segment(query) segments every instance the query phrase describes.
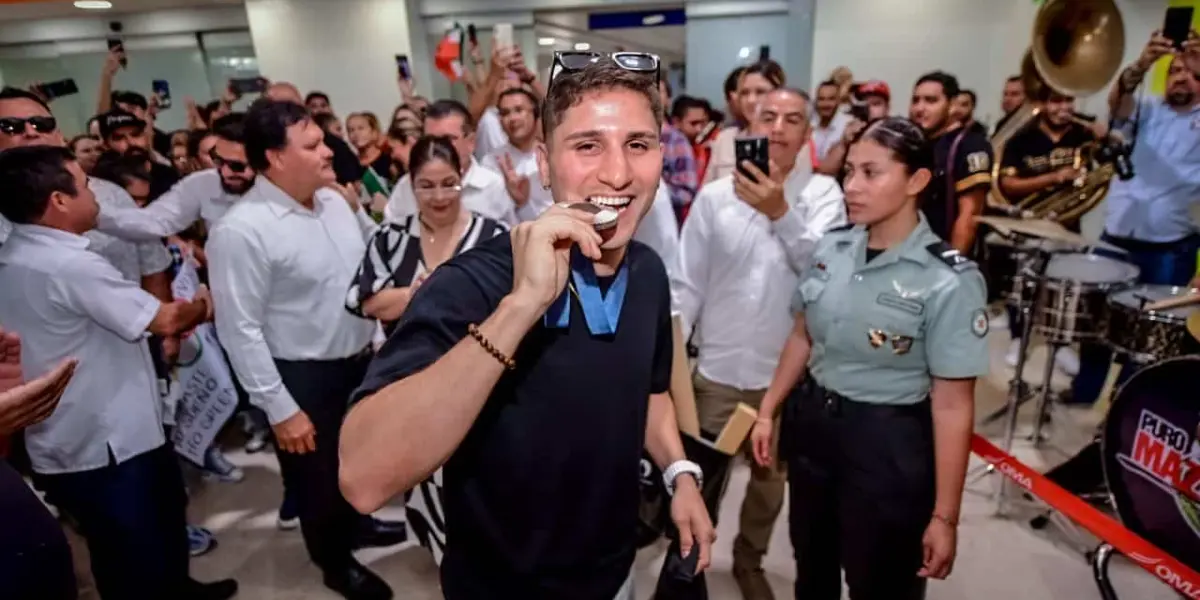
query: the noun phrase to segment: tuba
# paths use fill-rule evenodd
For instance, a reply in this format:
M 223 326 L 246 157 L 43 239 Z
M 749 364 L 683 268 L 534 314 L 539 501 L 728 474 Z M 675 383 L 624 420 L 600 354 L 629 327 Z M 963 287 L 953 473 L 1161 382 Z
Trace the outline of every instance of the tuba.
M 988 203 L 995 208 L 1021 216 L 1051 219 L 1064 224 L 1077 219 L 1097 205 L 1104 197 L 1114 172 L 1112 165 L 1104 165 L 1088 172 L 1071 186 L 1040 193 L 1015 203 L 1005 197 L 999 186 L 1000 170 L 1005 146 L 1012 136 L 1031 124 L 1041 111 L 1034 100 L 1046 88 L 1071 96 L 1087 96 L 1103 90 L 1119 70 L 1125 45 L 1123 20 L 1114 0 L 1047 0 L 1038 11 L 1033 28 L 1032 43 L 1022 62 L 1021 77 L 1025 87 L 1027 100 L 991 139 L 994 148 L 993 181 Z M 1082 148 L 1076 158 L 1078 166 L 1091 165 L 1094 148 Z

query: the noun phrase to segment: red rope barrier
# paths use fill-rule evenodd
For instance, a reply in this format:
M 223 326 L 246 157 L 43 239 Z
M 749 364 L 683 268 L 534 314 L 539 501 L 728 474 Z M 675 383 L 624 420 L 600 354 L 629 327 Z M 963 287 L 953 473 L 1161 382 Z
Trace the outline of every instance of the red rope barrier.
M 1200 600 L 1200 575 L 1187 566 L 1124 527 L 1118 522 L 1051 481 L 1042 474 L 1030 468 L 976 433 L 972 439 L 971 447 L 972 451 L 1018 485 L 1107 543 L 1187 598 Z

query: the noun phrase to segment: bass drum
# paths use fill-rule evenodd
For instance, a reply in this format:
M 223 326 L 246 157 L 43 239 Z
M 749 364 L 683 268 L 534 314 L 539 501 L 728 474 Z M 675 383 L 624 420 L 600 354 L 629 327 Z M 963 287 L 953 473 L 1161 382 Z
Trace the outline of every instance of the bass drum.
M 1200 443 L 1197 439 L 1200 422 L 1200 355 L 1171 359 L 1140 370 L 1119 389 L 1105 422 L 1102 446 L 1104 470 L 1119 516 L 1126 527 L 1192 568 L 1200 570 Z

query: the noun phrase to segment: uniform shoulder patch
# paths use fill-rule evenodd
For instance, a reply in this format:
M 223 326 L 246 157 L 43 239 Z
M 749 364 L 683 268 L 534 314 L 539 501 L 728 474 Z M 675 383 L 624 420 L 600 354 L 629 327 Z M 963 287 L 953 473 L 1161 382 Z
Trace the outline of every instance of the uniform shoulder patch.
M 927 250 L 942 262 L 949 266 L 956 272 L 962 273 L 977 268 L 977 264 L 972 260 L 962 254 L 945 241 L 940 241 L 926 246 Z

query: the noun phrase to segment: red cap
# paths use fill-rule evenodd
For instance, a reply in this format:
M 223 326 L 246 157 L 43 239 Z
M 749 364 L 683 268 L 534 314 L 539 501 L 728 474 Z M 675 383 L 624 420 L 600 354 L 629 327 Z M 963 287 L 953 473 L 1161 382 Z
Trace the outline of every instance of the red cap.
M 882 97 L 885 101 L 890 101 L 890 90 L 887 84 L 880 80 L 870 80 L 859 85 L 857 91 L 859 97 L 874 95 Z

